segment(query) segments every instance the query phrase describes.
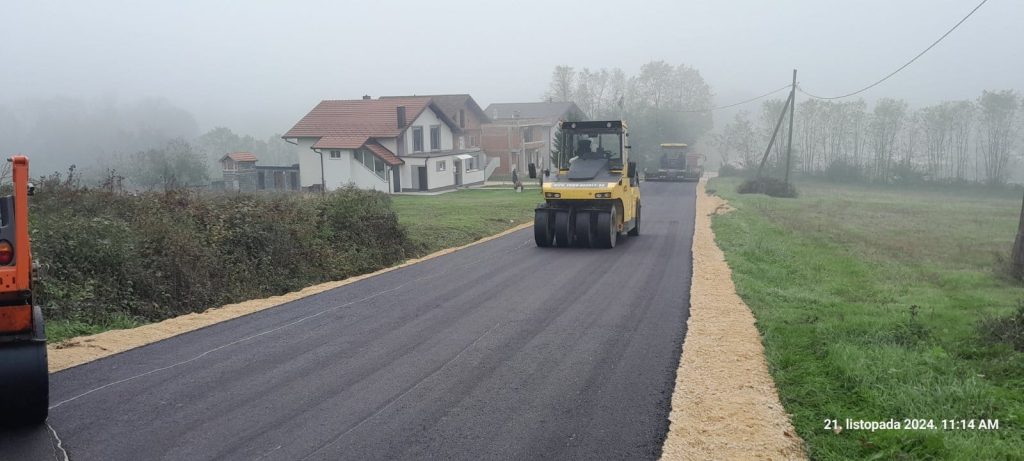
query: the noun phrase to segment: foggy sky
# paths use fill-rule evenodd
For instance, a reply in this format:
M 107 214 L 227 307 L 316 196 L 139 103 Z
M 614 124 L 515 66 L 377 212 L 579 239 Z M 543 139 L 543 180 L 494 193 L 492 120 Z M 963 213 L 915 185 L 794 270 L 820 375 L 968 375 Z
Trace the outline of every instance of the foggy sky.
M 241 2 L 188 0 L 168 2 L 90 1 L 4 1 L 0 7 L 0 102 L 56 95 L 129 101 L 145 97 L 161 97 L 193 113 L 204 131 L 217 125 L 261 137 L 285 131 L 321 99 L 405 94 L 470 93 L 483 107 L 489 103 L 538 100 L 546 89 L 553 66 L 564 63 L 578 68 L 622 67 L 630 76 L 651 59 L 696 66 L 717 93 L 716 102 L 723 105 L 787 84 L 792 68 L 800 69 L 800 82 L 807 90 L 826 97 L 859 88 L 890 72 L 932 42 L 977 4 L 977 0 L 823 1 L 681 1 L 493 2 L 477 1 Z M 1024 1 L 991 0 L 958 30 L 907 70 L 864 95 L 869 101 L 884 96 L 903 97 L 916 106 L 951 99 L 974 99 L 983 89 L 1024 88 Z

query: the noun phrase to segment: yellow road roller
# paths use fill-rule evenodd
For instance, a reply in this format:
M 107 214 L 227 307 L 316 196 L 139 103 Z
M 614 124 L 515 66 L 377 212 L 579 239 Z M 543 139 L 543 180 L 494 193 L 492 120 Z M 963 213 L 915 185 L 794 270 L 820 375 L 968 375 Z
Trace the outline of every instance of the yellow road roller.
M 534 234 L 538 247 L 579 247 L 614 248 L 620 234 L 639 235 L 641 208 L 639 177 L 636 162 L 630 161 L 628 130 L 625 121 L 569 121 L 560 123 L 561 140 L 549 168 L 543 171 L 542 191 L 545 201 L 535 209 Z M 537 166 L 532 163 L 529 167 L 530 177 L 536 177 Z

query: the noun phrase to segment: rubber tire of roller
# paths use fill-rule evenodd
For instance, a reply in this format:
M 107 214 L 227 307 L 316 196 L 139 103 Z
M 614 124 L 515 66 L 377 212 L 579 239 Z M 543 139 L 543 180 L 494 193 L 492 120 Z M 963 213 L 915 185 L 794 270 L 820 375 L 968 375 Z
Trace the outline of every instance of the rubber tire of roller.
M 615 209 L 613 208 L 607 212 L 602 211 L 597 214 L 596 225 L 596 240 L 594 246 L 600 248 L 615 248 L 618 232 L 614 225 L 615 219 Z
M 28 341 L 7 343 L 0 346 L 0 426 L 25 426 L 42 424 L 47 419 L 49 402 L 49 378 L 45 334 L 41 312 L 38 306 L 33 308 L 33 319 L 35 327 L 34 337 L 44 340 L 39 342 Z
M 638 236 L 640 232 L 641 214 L 641 207 L 640 203 L 636 203 L 636 214 L 634 226 L 628 233 L 629 236 Z
M 581 212 L 577 212 L 575 222 L 575 236 L 577 245 L 581 247 L 590 247 L 593 243 L 593 237 L 591 213 L 586 211 Z
M 544 210 L 536 210 L 535 212 L 534 231 L 535 241 L 538 247 L 549 247 L 553 244 L 554 236 L 553 221 L 551 212 Z
M 557 211 L 555 214 L 554 226 L 555 230 L 555 245 L 558 247 L 571 247 L 573 230 L 571 224 L 570 216 L 571 211 Z

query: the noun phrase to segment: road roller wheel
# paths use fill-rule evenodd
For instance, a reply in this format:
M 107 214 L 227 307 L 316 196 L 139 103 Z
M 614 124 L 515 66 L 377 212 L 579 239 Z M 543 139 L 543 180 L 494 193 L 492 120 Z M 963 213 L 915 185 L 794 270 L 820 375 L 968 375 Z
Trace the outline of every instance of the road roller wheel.
M 48 383 L 47 352 L 45 342 L 34 342 L 24 341 L 0 346 L 0 426 L 21 426 L 42 424 L 48 415 Z
M 591 213 L 585 211 L 576 213 L 575 226 L 575 236 L 577 245 L 581 247 L 591 247 L 593 240 L 592 224 Z
M 546 210 L 536 210 L 535 213 L 534 228 L 535 242 L 538 247 L 549 247 L 552 245 L 554 238 L 554 223 L 550 212 Z
M 613 208 L 607 212 L 603 211 L 597 213 L 596 225 L 595 234 L 596 232 L 595 246 L 601 248 L 614 248 L 617 238 L 618 232 L 615 223 L 616 219 L 615 209 Z
M 634 226 L 628 233 L 629 236 L 638 236 L 640 232 L 641 214 L 641 205 L 637 202 L 636 209 L 636 215 L 634 223 Z
M 571 247 L 573 230 L 571 226 L 570 213 L 569 211 L 558 211 L 554 213 L 555 215 L 554 223 L 555 233 L 555 244 L 559 247 Z
M 37 306 L 33 306 L 33 340 L 28 340 L 0 343 L 0 426 L 21 426 L 42 424 L 47 418 L 49 402 L 49 391 L 47 355 L 45 329 L 41 309 Z

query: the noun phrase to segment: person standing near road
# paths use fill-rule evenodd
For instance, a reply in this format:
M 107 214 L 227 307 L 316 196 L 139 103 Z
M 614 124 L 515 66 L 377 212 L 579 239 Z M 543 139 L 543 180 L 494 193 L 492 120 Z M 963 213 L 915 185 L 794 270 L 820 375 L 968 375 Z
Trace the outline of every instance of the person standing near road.
M 512 175 L 512 179 L 514 191 L 519 192 L 523 191 L 523 186 L 519 178 L 517 169 L 513 166 Z

